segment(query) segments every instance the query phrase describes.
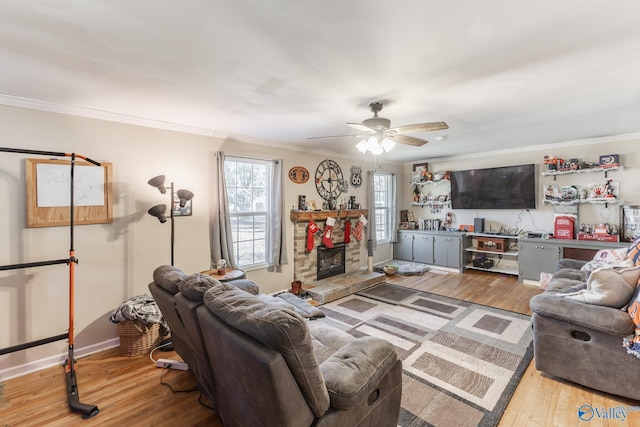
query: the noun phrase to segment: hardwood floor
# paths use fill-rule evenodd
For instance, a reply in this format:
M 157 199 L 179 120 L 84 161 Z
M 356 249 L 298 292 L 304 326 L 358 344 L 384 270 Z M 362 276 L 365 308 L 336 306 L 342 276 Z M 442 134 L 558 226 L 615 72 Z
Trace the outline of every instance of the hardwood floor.
M 175 393 L 160 383 L 162 370 L 154 366 L 147 355 L 134 357 L 121 357 L 117 348 L 77 360 L 76 364 L 80 402 L 98 405 L 100 413 L 93 418 L 85 420 L 68 409 L 63 367 L 54 367 L 7 381 L 0 403 L 0 426 L 182 426 L 223 426 L 214 411 L 199 404 L 199 392 Z M 500 426 L 611 426 L 640 425 L 640 411 L 630 412 L 624 422 L 614 419 L 594 419 L 588 423 L 578 420 L 577 411 L 581 405 L 588 404 L 596 408 L 607 408 L 635 406 L 636 402 L 597 392 L 542 374 L 535 369 L 532 362 L 519 384 L 500 422 Z M 471 271 L 464 274 L 439 274 L 428 272 L 421 276 L 396 276 L 388 278 L 390 283 L 526 314 L 530 314 L 528 300 L 541 291 L 535 286 L 517 284 L 514 277 L 478 271 Z M 196 386 L 191 372 L 169 370 L 164 373 L 163 380 L 179 390 L 185 390 Z M 177 358 L 174 353 L 156 353 L 155 358 Z

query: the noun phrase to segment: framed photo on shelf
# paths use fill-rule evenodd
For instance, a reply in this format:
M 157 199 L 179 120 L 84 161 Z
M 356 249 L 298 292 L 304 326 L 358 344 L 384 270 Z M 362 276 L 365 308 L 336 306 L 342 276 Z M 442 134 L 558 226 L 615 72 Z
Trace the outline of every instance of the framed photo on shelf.
M 420 163 L 418 164 L 414 164 L 413 167 L 413 171 L 416 172 L 420 172 L 420 173 L 428 171 L 428 163 Z

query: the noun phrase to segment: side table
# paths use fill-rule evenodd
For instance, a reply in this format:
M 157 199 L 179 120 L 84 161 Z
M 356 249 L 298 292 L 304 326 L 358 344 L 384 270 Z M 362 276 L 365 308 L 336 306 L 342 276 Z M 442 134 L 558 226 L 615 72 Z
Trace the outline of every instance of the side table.
M 246 275 L 245 271 L 240 269 L 227 268 L 224 275 L 217 275 L 217 269 L 205 270 L 200 273 L 208 275 L 217 280 L 221 282 L 226 282 L 239 279 L 245 279 Z

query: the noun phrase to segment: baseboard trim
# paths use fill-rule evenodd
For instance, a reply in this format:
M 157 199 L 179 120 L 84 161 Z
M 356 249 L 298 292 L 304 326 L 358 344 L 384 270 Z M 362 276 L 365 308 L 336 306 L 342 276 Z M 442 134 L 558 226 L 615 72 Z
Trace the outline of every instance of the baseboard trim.
M 62 366 L 68 356 L 67 352 L 48 357 L 16 366 L 0 370 L 0 381 L 3 381 L 18 377 L 54 366 Z M 99 352 L 119 346 L 120 342 L 119 338 L 113 338 L 106 341 L 94 344 L 86 347 L 78 348 L 74 348 L 74 357 L 76 360 Z

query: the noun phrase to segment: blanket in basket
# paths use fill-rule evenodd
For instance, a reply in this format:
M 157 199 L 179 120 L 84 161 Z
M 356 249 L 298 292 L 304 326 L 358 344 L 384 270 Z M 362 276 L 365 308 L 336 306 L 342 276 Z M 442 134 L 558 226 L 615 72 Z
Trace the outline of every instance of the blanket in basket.
M 146 329 L 147 325 L 158 323 L 165 331 L 169 330 L 160 310 L 152 296 L 149 294 L 143 294 L 131 298 L 124 302 L 117 308 L 113 312 L 110 319 L 113 323 L 118 323 L 129 320 L 134 321 L 142 330 Z

